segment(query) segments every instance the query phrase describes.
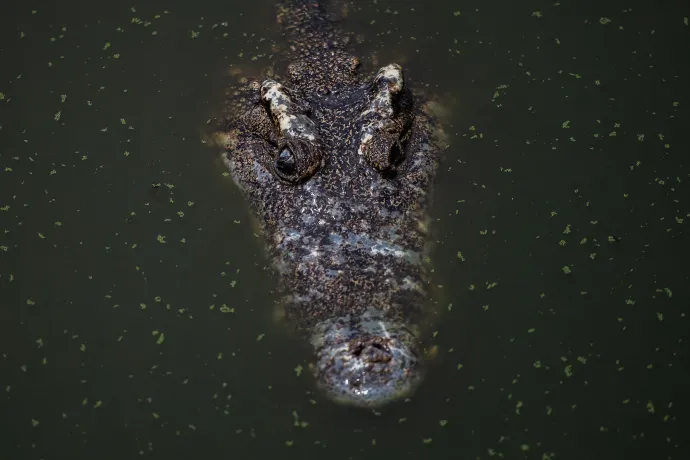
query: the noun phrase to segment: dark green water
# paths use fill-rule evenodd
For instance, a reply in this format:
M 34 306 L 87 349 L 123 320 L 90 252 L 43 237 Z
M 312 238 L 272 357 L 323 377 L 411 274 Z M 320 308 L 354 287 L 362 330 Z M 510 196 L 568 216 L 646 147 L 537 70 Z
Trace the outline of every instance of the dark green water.
M 273 279 L 248 219 L 247 207 L 212 150 L 200 138 L 207 120 L 218 112 L 230 73 L 255 74 L 270 64 L 275 33 L 273 0 L 247 2 L 4 2 L 0 8 L 0 459 L 313 459 L 613 459 L 684 459 L 689 457 L 690 285 L 687 268 L 690 183 L 690 94 L 690 6 L 681 2 L 358 1 L 345 21 L 346 27 L 363 35 L 358 49 L 366 62 L 400 62 L 411 77 L 431 84 L 449 108 L 451 147 L 437 180 L 435 274 L 438 301 L 446 311 L 430 341 L 440 348 L 425 383 L 412 399 L 374 412 L 334 406 L 314 392 L 307 372 L 304 348 L 271 318 Z

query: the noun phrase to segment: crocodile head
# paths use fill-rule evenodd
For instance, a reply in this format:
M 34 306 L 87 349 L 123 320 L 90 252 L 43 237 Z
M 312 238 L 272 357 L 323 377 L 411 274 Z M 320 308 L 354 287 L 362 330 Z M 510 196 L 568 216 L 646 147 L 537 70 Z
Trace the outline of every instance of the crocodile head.
M 280 276 L 280 304 L 288 318 L 308 334 L 316 352 L 314 370 L 318 384 L 331 399 L 351 405 L 374 407 L 409 394 L 421 380 L 423 371 L 418 330 L 427 304 L 425 254 L 427 240 L 429 193 L 441 146 L 436 121 L 420 94 L 413 91 L 400 65 L 392 63 L 369 74 L 360 70 L 360 61 L 349 52 L 345 35 L 335 28 L 320 6 L 304 1 L 291 1 L 278 8 L 278 16 L 287 44 L 284 54 L 287 61 L 285 76 L 262 80 L 245 80 L 232 88 L 220 134 L 224 147 L 223 158 L 235 183 L 244 193 L 260 225 L 269 256 Z

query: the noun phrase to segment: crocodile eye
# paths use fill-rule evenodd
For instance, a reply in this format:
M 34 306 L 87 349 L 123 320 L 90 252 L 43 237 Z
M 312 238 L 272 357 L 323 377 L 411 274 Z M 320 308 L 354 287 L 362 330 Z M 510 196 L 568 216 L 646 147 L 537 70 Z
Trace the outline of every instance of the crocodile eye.
M 309 109 L 301 106 L 294 101 L 291 93 L 280 84 L 272 80 L 266 80 L 261 87 L 261 97 L 265 107 L 273 122 L 277 138 L 274 145 L 278 144 L 278 151 L 274 156 L 271 152 L 268 161 L 274 162 L 270 167 L 275 175 L 284 181 L 293 184 L 298 184 L 310 178 L 322 165 L 323 159 L 322 148 L 315 122 L 309 118 Z
M 286 176 L 290 176 L 295 173 L 296 166 L 296 162 L 295 157 L 291 151 L 286 147 L 281 150 L 278 154 L 276 158 L 275 163 L 276 172 L 280 175 Z
M 388 160 L 391 165 L 397 165 L 402 162 L 404 158 L 404 154 L 400 141 L 393 143 L 390 148 L 388 156 Z
M 358 154 L 363 156 L 367 163 L 385 176 L 394 176 L 396 168 L 403 162 L 405 155 L 404 148 L 412 121 L 412 102 L 410 93 L 404 90 L 404 82 L 402 68 L 396 64 L 391 64 L 380 69 L 371 86 L 372 90 L 372 97 L 370 103 L 361 114 L 359 119 L 362 125 Z
M 320 154 L 320 144 L 315 141 L 307 141 L 293 138 L 288 140 L 283 140 L 279 144 L 277 153 L 273 155 L 271 168 L 274 175 L 287 183 L 296 184 L 303 182 L 310 178 L 317 168 L 321 167 Z

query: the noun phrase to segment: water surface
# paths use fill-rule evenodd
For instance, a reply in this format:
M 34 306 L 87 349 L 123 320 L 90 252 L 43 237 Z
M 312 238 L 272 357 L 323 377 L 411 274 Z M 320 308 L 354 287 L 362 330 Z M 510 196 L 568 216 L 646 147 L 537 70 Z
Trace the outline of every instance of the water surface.
M 254 75 L 271 66 L 276 35 L 272 0 L 248 2 L 4 2 L 0 9 L 0 459 L 238 458 L 429 459 L 524 458 L 532 459 L 687 458 L 689 421 L 688 283 L 688 165 L 690 9 L 679 2 L 486 2 L 358 1 L 343 23 L 362 38 L 356 48 L 368 67 L 401 62 L 410 78 L 430 84 L 449 112 L 450 149 L 438 175 L 435 208 L 434 282 L 437 308 L 444 313 L 426 340 L 440 349 L 423 387 L 409 400 L 374 412 L 334 406 L 315 392 L 307 370 L 308 350 L 272 319 L 273 278 L 249 219 L 246 204 L 202 134 L 207 120 L 218 113 L 230 75 Z

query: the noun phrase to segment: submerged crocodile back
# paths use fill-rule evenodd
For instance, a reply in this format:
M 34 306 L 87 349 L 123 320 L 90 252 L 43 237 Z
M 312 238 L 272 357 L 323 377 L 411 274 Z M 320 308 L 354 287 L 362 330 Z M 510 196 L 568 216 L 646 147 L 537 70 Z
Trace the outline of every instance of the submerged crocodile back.
M 302 56 L 317 53 L 323 48 L 324 43 L 337 47 L 344 47 L 347 43 L 342 43 L 343 33 L 330 16 L 324 3 L 312 0 L 288 0 L 280 2 L 277 6 L 277 21 L 293 56 Z

